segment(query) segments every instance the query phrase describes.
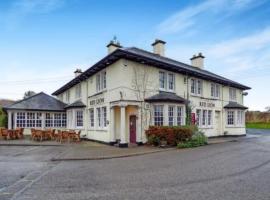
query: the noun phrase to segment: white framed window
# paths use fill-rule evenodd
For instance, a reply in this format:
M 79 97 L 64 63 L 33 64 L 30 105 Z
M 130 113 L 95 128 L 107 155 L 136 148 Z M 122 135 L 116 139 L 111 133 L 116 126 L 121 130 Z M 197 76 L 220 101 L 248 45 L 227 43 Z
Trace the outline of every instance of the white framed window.
M 77 84 L 75 88 L 75 95 L 77 99 L 80 98 L 81 98 L 81 84 Z
M 164 106 L 162 105 L 154 105 L 154 111 L 153 115 L 154 113 L 153 117 L 154 119 L 153 122 L 154 120 L 154 125 L 157 126 L 163 126 L 164 122 Z
M 174 120 L 175 122 L 174 118 L 175 120 L 174 113 L 174 108 L 176 107 L 172 106 L 169 105 L 168 108 L 168 124 L 169 126 L 173 126 L 174 124 Z
M 99 73 L 96 75 L 96 91 L 99 92 L 105 90 L 107 85 L 106 72 L 107 71 L 103 71 Z
M 190 85 L 191 83 L 190 88 L 190 90 L 191 94 L 201 96 L 203 92 L 203 84 L 202 80 L 193 78 L 191 78 Z
M 67 123 L 67 117 L 66 113 L 62 113 L 62 122 L 61 120 L 62 124 L 61 122 L 61 127 L 66 127 Z
M 159 71 L 159 89 L 161 90 L 170 91 L 174 91 L 175 89 L 175 74 L 167 72 L 161 71 Z
M 30 127 L 35 127 L 35 113 L 29 112 L 27 112 L 26 125 L 26 127 L 32 128 Z
M 42 127 L 42 113 L 36 113 L 36 123 L 35 127 Z
M 220 85 L 219 84 L 211 83 L 211 97 L 216 98 L 220 98 Z
M 45 116 L 45 127 L 54 127 L 54 120 L 53 113 L 46 113 Z
M 76 110 L 76 127 L 78 128 L 82 128 L 83 126 L 83 110 Z
M 229 100 L 232 101 L 236 101 L 237 97 L 236 96 L 236 89 L 234 88 L 229 88 Z
M 184 125 L 183 118 L 184 120 L 183 111 L 183 107 L 181 106 L 177 106 L 177 126 L 180 126 Z
M 228 110 L 227 113 L 227 125 L 234 125 L 235 123 L 235 112 L 230 110 Z
M 208 110 L 202 109 L 204 110 L 198 109 L 196 111 L 196 123 L 198 127 L 205 128 L 212 128 L 213 122 L 213 112 L 212 110 Z
M 66 127 L 66 113 L 46 113 L 45 116 L 45 127 Z
M 94 126 L 94 119 L 95 121 L 94 116 L 94 108 L 90 108 L 92 109 L 89 109 L 89 117 L 90 123 L 89 123 L 91 128 L 95 127 Z
M 105 107 L 98 107 L 100 108 L 96 108 L 97 114 L 97 124 L 98 128 L 106 128 L 107 126 L 107 108 Z
M 20 128 L 20 127 L 24 128 L 25 127 L 26 119 L 25 114 L 26 116 L 25 112 L 17 112 L 16 119 L 16 126 Z
M 244 111 L 240 110 L 238 110 L 237 113 L 237 125 L 241 126 L 244 125 Z
M 62 123 L 61 121 L 62 115 L 61 113 L 55 113 L 54 116 L 54 127 L 60 127 L 62 126 L 61 122 Z

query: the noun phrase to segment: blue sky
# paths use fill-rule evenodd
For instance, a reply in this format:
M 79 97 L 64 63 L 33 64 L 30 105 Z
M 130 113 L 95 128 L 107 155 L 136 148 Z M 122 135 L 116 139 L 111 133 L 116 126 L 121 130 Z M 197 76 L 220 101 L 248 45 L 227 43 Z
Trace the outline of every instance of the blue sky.
M 135 46 L 152 51 L 151 44 L 155 38 L 159 38 L 167 42 L 166 47 L 166 56 L 188 63 L 191 56 L 196 53 L 201 52 L 206 56 L 205 63 L 207 69 L 218 74 L 222 75 L 252 87 L 244 102 L 252 110 L 261 110 L 270 105 L 270 95 L 268 88 L 270 81 L 270 1 L 262 0 L 208 0 L 204 1 L 158 0 L 129 0 L 91 0 L 87 1 L 81 0 L 13 0 L 0 2 L 0 66 L 1 70 L 0 89 L 0 98 L 20 99 L 26 90 L 43 91 L 50 94 L 73 77 L 73 71 L 78 67 L 84 70 L 107 54 L 106 44 L 116 35 L 123 46 Z

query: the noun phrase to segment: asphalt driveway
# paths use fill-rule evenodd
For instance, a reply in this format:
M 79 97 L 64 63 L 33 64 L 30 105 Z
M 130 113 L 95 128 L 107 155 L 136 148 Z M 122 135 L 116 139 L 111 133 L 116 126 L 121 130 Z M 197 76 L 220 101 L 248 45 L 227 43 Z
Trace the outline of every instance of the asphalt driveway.
M 64 147 L 0 147 L 0 171 L 1 175 L 0 184 L 0 199 L 16 199 L 20 200 L 33 199 L 41 200 L 82 199 L 182 199 L 189 200 L 198 199 L 229 200 L 233 199 L 254 200 L 270 200 L 270 136 L 265 136 L 237 140 L 239 141 L 210 145 L 194 149 L 169 151 L 140 156 L 107 160 L 56 162 L 51 162 L 50 158 L 59 155 L 65 151 Z

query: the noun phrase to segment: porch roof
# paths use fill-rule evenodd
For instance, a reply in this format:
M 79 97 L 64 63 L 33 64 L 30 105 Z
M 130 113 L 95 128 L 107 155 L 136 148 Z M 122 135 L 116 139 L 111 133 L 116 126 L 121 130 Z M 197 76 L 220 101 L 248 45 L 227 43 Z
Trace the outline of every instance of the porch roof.
M 79 108 L 86 107 L 86 105 L 80 100 L 78 100 L 74 102 L 66 106 L 65 105 L 65 109 L 75 108 Z
M 239 104 L 236 102 L 229 102 L 228 104 L 223 107 L 226 109 L 241 109 L 245 110 L 249 108 L 244 106 L 240 104 Z
M 64 112 L 66 104 L 55 98 L 42 92 L 38 93 L 25 99 L 20 100 L 13 103 L 13 104 L 3 107 L 5 111 L 6 110 L 22 110 L 41 111 L 49 111 Z
M 187 100 L 182 97 L 179 96 L 174 93 L 168 92 L 164 92 L 160 91 L 159 93 L 150 97 L 145 99 L 146 102 L 164 102 L 181 103 L 185 103 Z

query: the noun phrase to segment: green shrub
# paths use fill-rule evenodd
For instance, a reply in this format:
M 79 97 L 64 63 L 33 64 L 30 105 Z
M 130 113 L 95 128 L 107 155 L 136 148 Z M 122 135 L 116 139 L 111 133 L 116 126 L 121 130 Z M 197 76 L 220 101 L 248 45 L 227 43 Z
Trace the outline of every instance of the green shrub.
M 190 148 L 195 147 L 202 146 L 207 144 L 207 137 L 203 134 L 205 133 L 199 132 L 196 133 L 192 136 L 190 140 L 183 142 L 178 143 L 177 146 L 179 148 Z
M 7 120 L 8 122 L 7 117 L 7 116 L 3 110 L 2 109 L 1 107 L 0 109 L 0 127 L 7 127 Z
M 165 126 L 150 126 L 148 130 L 146 130 L 146 134 L 148 141 L 149 144 L 156 145 L 160 145 L 161 141 L 165 141 L 169 146 L 175 146 L 180 142 L 188 141 L 191 138 L 194 131 L 194 127 L 184 126 L 183 127 L 177 126 L 173 127 Z

